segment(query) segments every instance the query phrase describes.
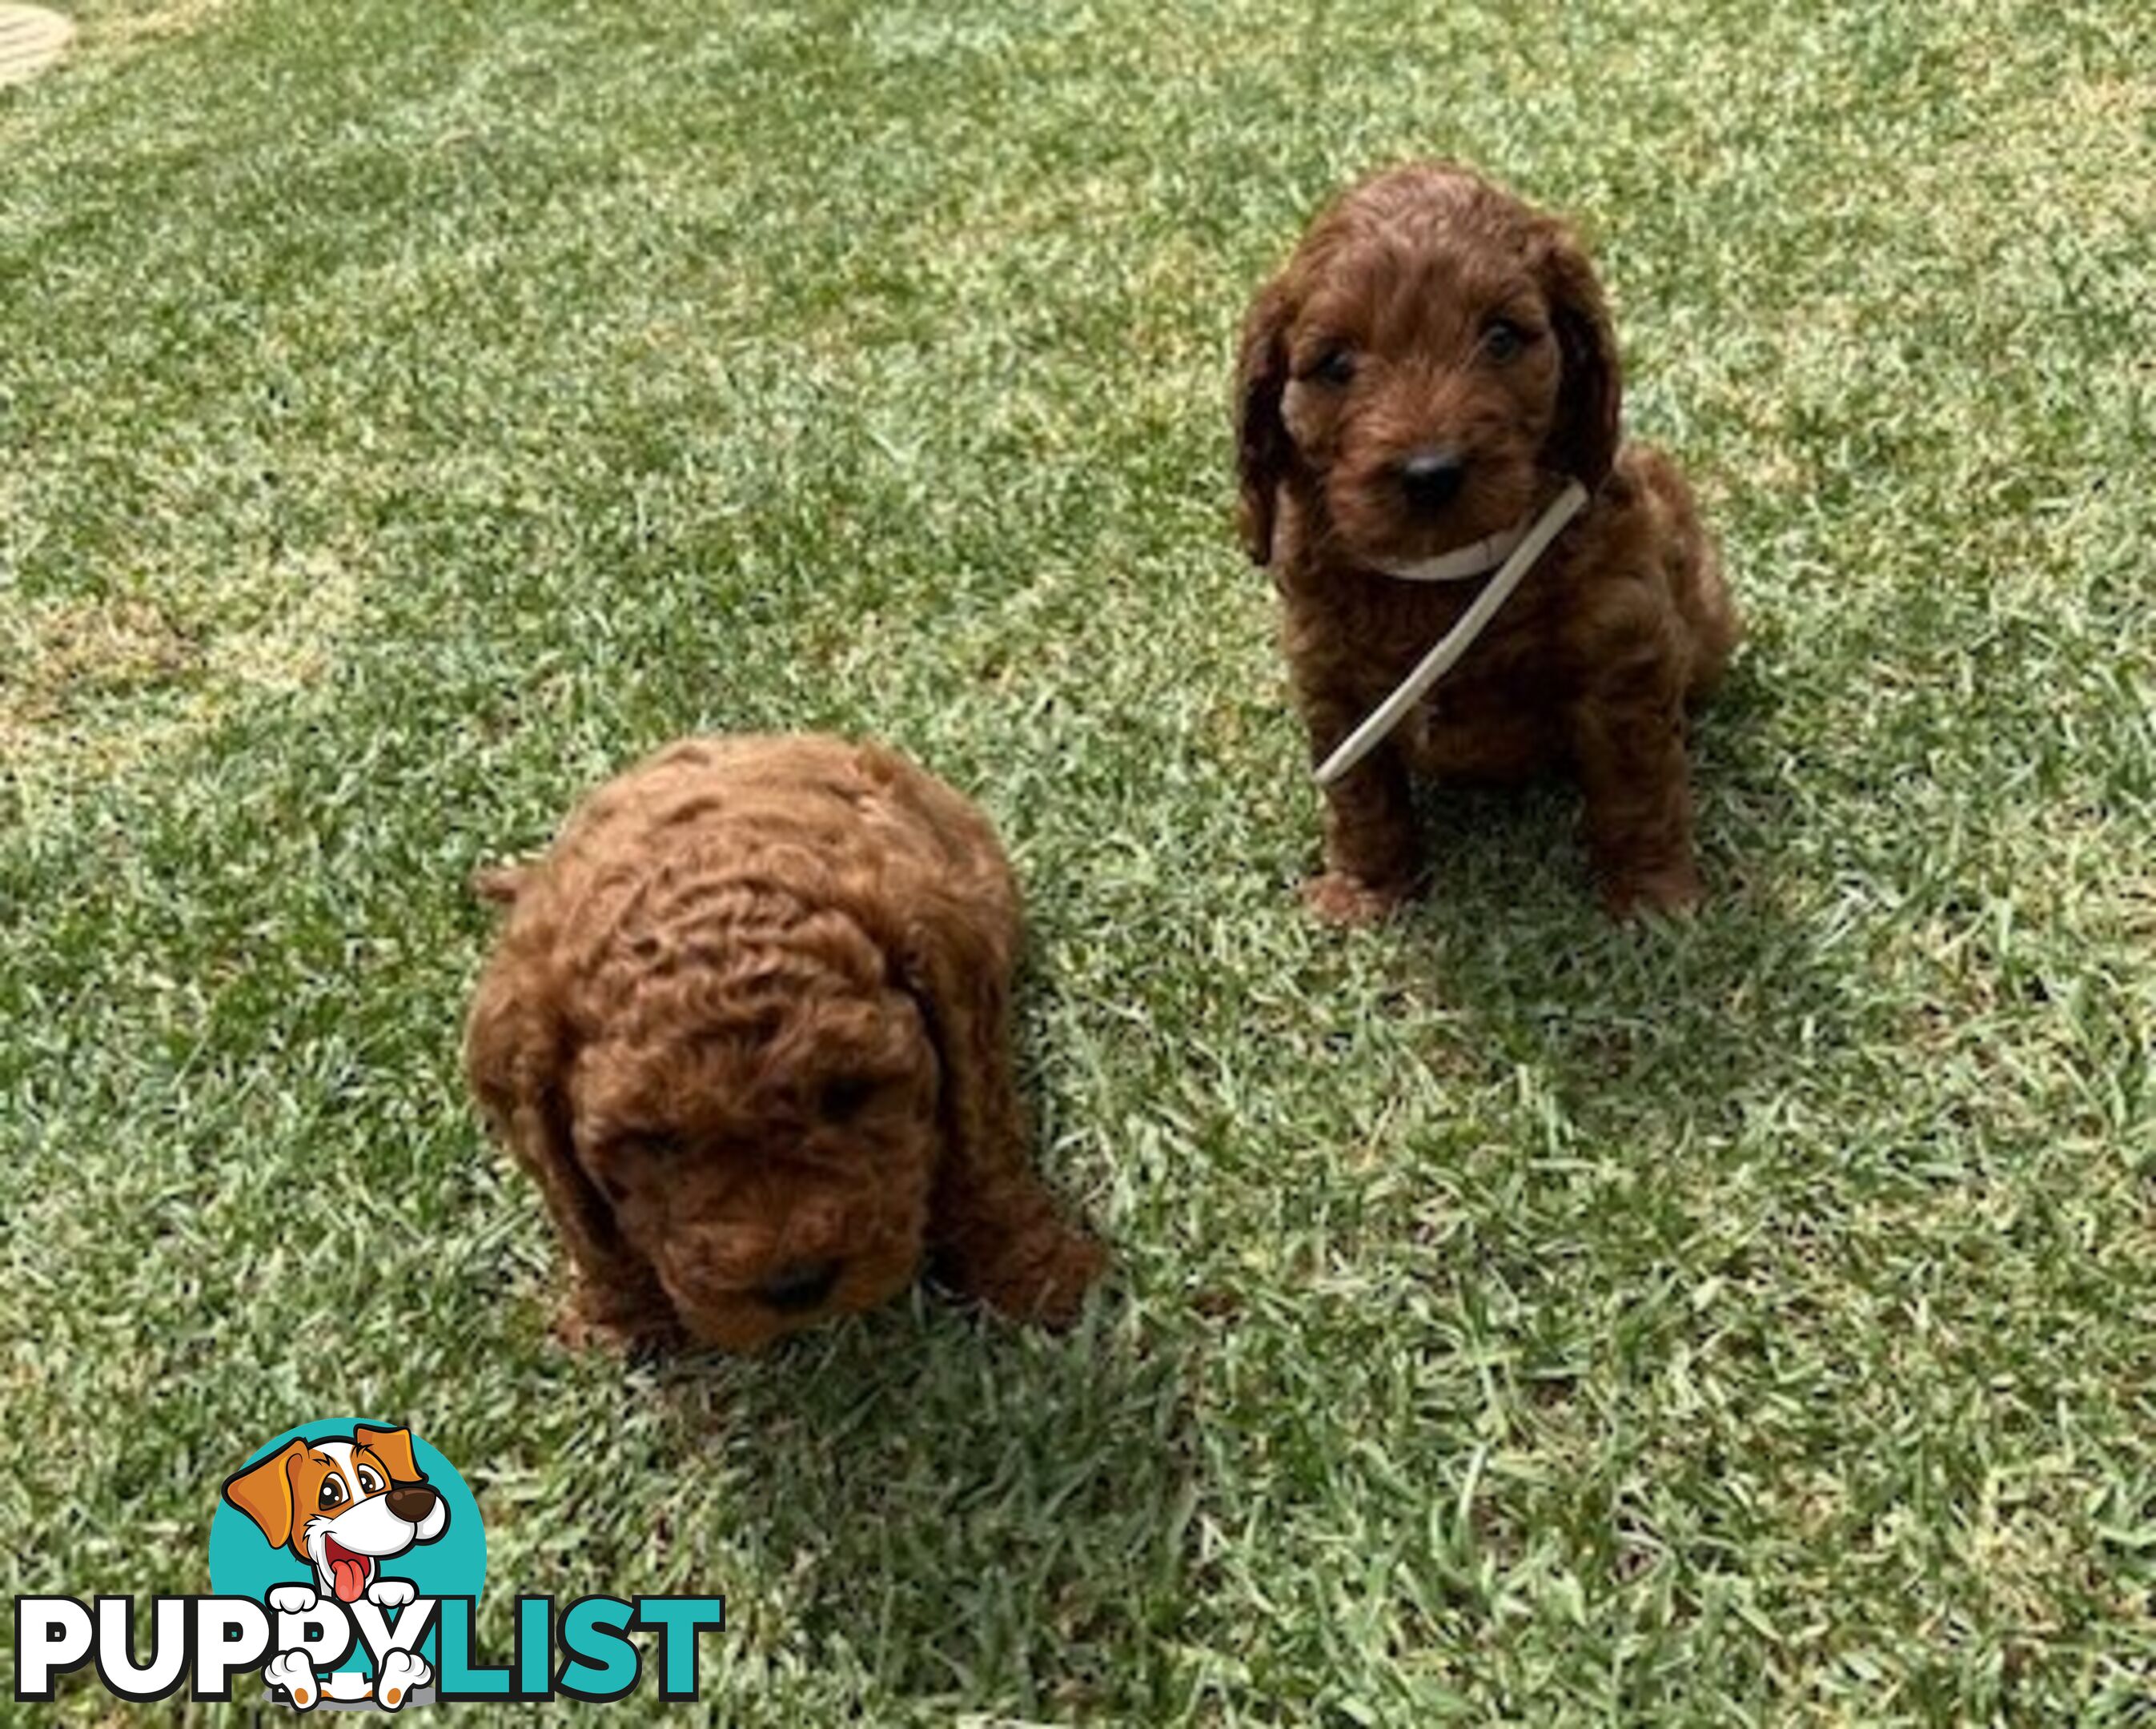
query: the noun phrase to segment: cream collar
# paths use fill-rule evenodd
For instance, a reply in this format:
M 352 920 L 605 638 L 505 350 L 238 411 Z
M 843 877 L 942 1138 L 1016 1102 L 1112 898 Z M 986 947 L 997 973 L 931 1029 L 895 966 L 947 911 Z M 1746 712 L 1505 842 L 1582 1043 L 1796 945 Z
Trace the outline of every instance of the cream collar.
M 1467 651 L 1555 536 L 1588 502 L 1586 488 L 1572 480 L 1531 523 L 1434 558 L 1395 567 L 1378 567 L 1388 575 L 1408 581 L 1459 581 L 1491 568 L 1489 562 L 1471 566 L 1472 560 L 1496 558 L 1497 571 L 1453 627 L 1424 658 L 1402 683 L 1315 771 L 1318 784 L 1328 787 L 1342 777 L 1399 726 L 1410 709 Z

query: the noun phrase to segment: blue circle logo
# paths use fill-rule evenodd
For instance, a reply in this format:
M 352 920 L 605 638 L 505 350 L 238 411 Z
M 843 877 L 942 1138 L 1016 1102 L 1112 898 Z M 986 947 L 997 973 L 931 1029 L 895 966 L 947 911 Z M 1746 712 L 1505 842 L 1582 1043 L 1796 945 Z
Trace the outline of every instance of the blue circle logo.
M 455 1470 L 438 1450 L 405 1429 L 363 1418 L 322 1419 L 285 1432 L 259 1449 L 224 1482 L 209 1536 L 209 1573 L 213 1593 L 263 1601 L 275 1629 L 263 1672 L 271 1698 L 305 1709 L 320 1702 L 367 1704 L 390 1711 L 431 1700 L 440 1655 L 434 1615 L 413 1602 L 480 1594 L 485 1575 L 486 1541 L 477 1502 Z

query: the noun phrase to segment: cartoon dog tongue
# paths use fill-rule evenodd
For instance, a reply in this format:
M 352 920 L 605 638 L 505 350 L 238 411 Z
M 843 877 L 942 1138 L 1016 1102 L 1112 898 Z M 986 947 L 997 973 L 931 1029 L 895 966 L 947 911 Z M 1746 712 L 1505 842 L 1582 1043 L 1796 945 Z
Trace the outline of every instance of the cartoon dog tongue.
M 326 1550 L 326 1557 L 332 1573 L 334 1595 L 341 1603 L 349 1603 L 357 1601 L 362 1594 L 372 1564 L 367 1558 L 353 1553 L 332 1540 Z

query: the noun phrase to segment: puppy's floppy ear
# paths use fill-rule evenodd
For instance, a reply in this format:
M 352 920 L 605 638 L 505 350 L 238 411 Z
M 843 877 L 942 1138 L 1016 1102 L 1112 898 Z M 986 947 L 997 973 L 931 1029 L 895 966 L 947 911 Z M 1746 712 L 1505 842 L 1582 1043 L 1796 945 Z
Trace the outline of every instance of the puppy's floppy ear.
M 551 1215 L 583 1279 L 611 1290 L 640 1289 L 653 1279 L 649 1266 L 619 1232 L 611 1208 L 575 1158 L 565 1079 L 575 1049 L 555 1002 L 558 988 L 542 951 L 545 938 L 511 931 L 495 952 L 480 978 L 467 1027 L 465 1056 L 467 1077 L 489 1126 L 541 1186 Z
M 417 1464 L 408 1431 L 403 1429 L 385 1430 L 356 1425 L 353 1438 L 357 1445 L 374 1453 L 387 1468 L 392 1482 L 414 1483 L 426 1480 Z
M 886 764 L 902 820 L 927 823 L 950 867 L 935 880 L 886 880 L 885 892 L 860 913 L 862 924 L 882 946 L 898 983 L 917 1003 L 938 1058 L 941 1155 L 932 1183 L 928 1245 L 939 1274 L 955 1287 L 1014 1317 L 1063 1325 L 1075 1317 L 1085 1290 L 1106 1263 L 1101 1244 L 1065 1220 L 1062 1208 L 1034 1171 L 1012 1060 L 1011 988 L 1022 927 L 1016 884 L 987 819 L 952 790 L 893 757 Z
M 1577 479 L 1592 490 L 1606 477 L 1614 459 L 1620 437 L 1621 372 L 1613 328 L 1599 282 L 1581 245 L 1568 228 L 1551 222 L 1543 234 L 1540 272 L 1561 354 L 1563 370 L 1557 420 L 1544 450 L 1545 466 Z
M 285 1447 L 228 1478 L 223 1487 L 223 1498 L 255 1523 L 273 1549 L 282 1549 L 290 1542 L 292 1534 L 294 1507 L 289 1467 L 295 1457 L 306 1453 L 308 1443 L 296 1439 Z
M 1239 533 L 1252 562 L 1261 566 L 1270 562 L 1277 505 L 1276 491 L 1291 459 L 1294 448 L 1281 414 L 1282 398 L 1288 381 L 1287 328 L 1293 312 L 1291 295 L 1284 275 L 1267 283 L 1251 302 L 1242 326 L 1234 390 L 1234 413 L 1239 495 L 1237 513 Z

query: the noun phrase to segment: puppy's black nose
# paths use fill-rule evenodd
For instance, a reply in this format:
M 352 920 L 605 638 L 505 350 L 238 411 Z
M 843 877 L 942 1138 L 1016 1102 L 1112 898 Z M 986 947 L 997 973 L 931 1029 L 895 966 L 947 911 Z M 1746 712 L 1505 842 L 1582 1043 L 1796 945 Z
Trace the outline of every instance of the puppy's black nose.
M 780 1268 L 756 1287 L 756 1295 L 766 1305 L 782 1312 L 796 1313 L 815 1309 L 829 1294 L 839 1277 L 840 1264 L 834 1260 L 793 1263 Z
M 1411 507 L 1419 512 L 1435 512 L 1450 504 L 1460 490 L 1467 464 L 1452 452 L 1440 449 L 1426 449 L 1414 452 L 1399 464 L 1399 477 Z
M 384 1497 L 389 1511 L 398 1519 L 413 1525 L 420 1523 L 432 1512 L 438 1497 L 437 1491 L 428 1484 L 393 1485 Z

